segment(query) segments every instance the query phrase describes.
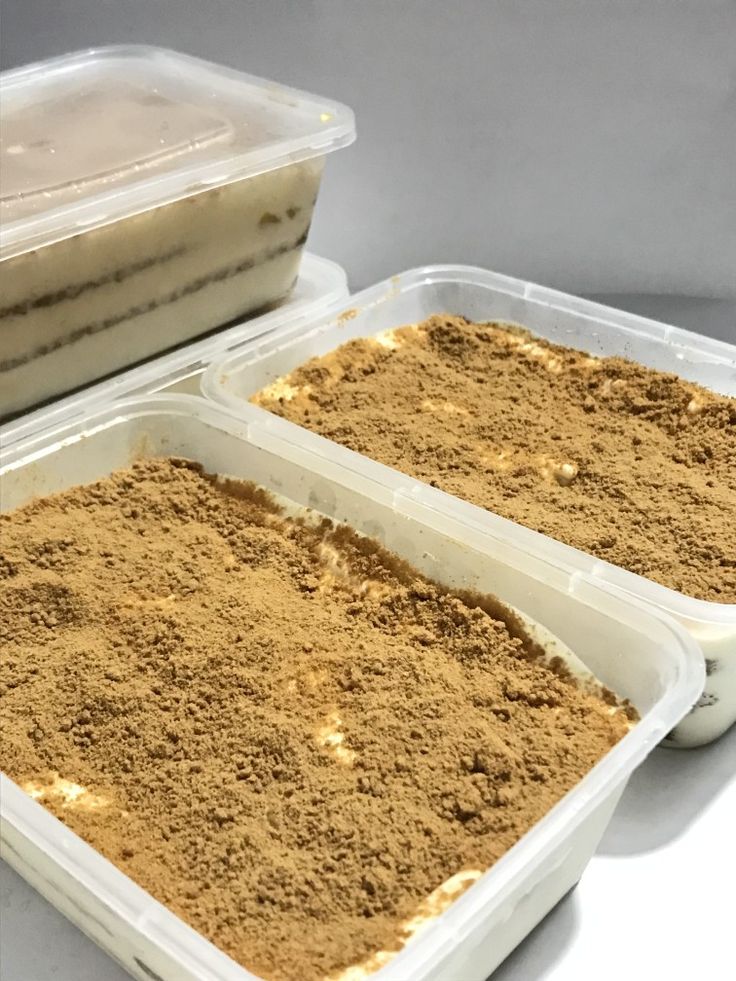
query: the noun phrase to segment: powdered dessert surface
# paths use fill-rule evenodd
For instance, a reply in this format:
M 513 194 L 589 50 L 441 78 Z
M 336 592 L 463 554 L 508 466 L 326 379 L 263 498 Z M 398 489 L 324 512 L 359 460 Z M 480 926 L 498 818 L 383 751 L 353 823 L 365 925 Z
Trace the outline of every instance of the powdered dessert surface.
M 536 338 L 523 328 L 501 323 L 475 324 L 460 317 L 436 316 L 419 325 L 400 328 L 373 339 L 352 340 L 330 354 L 314 359 L 253 398 L 254 402 L 281 416 L 468 501 L 688 595 L 721 603 L 736 603 L 736 400 L 621 358 L 598 358 Z
M 494 599 L 449 591 L 427 580 L 376 544 L 343 528 L 286 518 L 268 495 L 251 485 L 216 479 L 185 460 L 145 461 L 98 483 L 46 497 L 0 518 L 0 639 L 3 649 L 0 708 L 2 768 L 21 786 L 177 914 L 253 972 L 274 981 L 338 978 L 353 965 L 378 966 L 412 934 L 418 918 L 442 908 L 507 850 L 626 733 L 632 713 L 607 693 L 584 692 L 560 662 L 549 662 L 515 616 Z

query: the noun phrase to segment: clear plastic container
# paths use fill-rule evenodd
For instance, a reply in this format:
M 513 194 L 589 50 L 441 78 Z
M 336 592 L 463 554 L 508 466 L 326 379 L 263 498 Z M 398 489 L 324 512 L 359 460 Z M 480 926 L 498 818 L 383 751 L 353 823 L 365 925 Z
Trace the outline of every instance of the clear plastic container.
M 320 183 L 325 155 L 355 138 L 353 115 L 346 107 L 165 49 L 129 46 L 86 51 L 3 73 L 0 82 L 2 140 L 0 149 L 0 418 L 57 395 L 282 299 L 294 283 Z
M 422 486 L 375 464 L 357 469 L 343 466 L 335 449 L 320 454 L 274 435 L 263 417 L 247 421 L 201 399 L 185 395 L 157 396 L 144 400 L 129 400 L 1 451 L 2 509 L 11 509 L 34 497 L 97 479 L 140 458 L 173 454 L 197 459 L 212 471 L 250 479 L 302 506 L 311 507 L 376 538 L 433 577 L 446 583 L 492 592 L 553 632 L 601 681 L 637 706 L 642 718 L 611 752 L 487 873 L 374 977 L 394 981 L 482 981 L 578 880 L 595 849 L 631 772 L 686 711 L 703 687 L 703 664 L 696 644 L 670 617 L 550 555 L 543 539 L 530 538 L 512 523 L 479 527 L 422 501 Z M 252 976 L 158 903 L 3 775 L 0 786 L 2 856 L 47 898 L 142 981 L 244 981 Z
M 314 317 L 338 303 L 344 302 L 348 295 L 347 277 L 342 267 L 328 260 L 306 253 L 302 257 L 297 281 L 290 295 L 275 309 L 227 328 L 135 367 L 29 413 L 25 413 L 0 427 L 0 447 L 6 447 L 17 440 L 37 434 L 47 427 L 79 417 L 124 397 L 170 391 L 198 394 L 200 385 L 199 376 L 214 359 L 238 350 L 241 345 L 263 336 L 278 327 L 310 322 Z
M 202 378 L 203 394 L 232 408 L 248 420 L 267 420 L 272 432 L 313 451 L 337 459 L 358 471 L 375 466 L 365 458 L 245 402 L 250 396 L 312 357 L 330 352 L 351 338 L 373 335 L 390 327 L 420 321 L 440 311 L 480 320 L 499 319 L 521 323 L 543 338 L 600 356 L 616 354 L 663 371 L 670 371 L 724 395 L 736 396 L 736 347 L 548 289 L 480 269 L 461 266 L 431 266 L 408 271 L 351 297 L 346 306 L 314 319 L 311 328 L 283 329 L 232 357 L 212 364 Z M 671 746 L 690 747 L 713 741 L 736 721 L 736 605 L 697 600 L 634 574 L 424 485 L 416 491 L 422 501 L 449 514 L 461 516 L 477 528 L 507 533 L 510 526 L 532 547 L 543 549 L 553 560 L 566 562 L 582 572 L 623 589 L 671 615 L 686 627 L 701 647 L 708 674 L 705 689 L 689 717 L 666 739 Z

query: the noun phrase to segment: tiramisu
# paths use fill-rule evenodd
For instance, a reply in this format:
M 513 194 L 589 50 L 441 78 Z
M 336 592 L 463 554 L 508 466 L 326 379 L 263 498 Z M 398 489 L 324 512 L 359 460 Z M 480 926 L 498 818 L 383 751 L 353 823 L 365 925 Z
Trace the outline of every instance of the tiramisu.
M 3 74 L 0 154 L 0 416 L 11 414 L 132 364 L 281 299 L 292 287 L 310 224 L 326 153 L 352 139 L 352 115 L 343 107 L 175 53 L 151 48 L 109 48 L 75 55 Z
M 500 323 L 471 323 L 460 317 L 439 315 L 374 337 L 354 340 L 306 364 L 254 396 L 253 402 L 291 421 L 459 497 L 687 595 L 720 603 L 736 603 L 736 401 L 678 378 L 620 358 L 596 357 L 540 339 L 518 326 Z
M 376 543 L 308 512 L 287 512 L 256 486 L 209 476 L 191 462 L 164 459 L 143 462 L 97 483 L 42 498 L 1 517 L 0 638 L 3 644 L 0 763 L 11 778 L 152 894 L 240 963 L 267 981 L 353 981 L 378 969 L 513 845 L 627 733 L 636 714 L 529 627 L 523 618 L 490 596 L 453 591 L 430 581 Z

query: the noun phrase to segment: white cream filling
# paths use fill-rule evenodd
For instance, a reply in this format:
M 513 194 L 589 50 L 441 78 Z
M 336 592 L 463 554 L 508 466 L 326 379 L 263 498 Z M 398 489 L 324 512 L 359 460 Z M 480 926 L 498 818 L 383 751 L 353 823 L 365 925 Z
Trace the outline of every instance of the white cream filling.
M 218 324 L 225 323 L 240 315 L 245 295 L 255 310 L 271 302 L 274 296 L 287 289 L 298 273 L 300 257 L 296 252 L 280 256 L 264 267 L 251 269 L 226 281 L 211 284 L 196 294 L 159 308 L 111 329 L 83 337 L 77 342 L 60 347 L 42 358 L 35 358 L 18 367 L 0 374 L 0 416 L 16 412 L 90 382 L 101 376 L 124 368 L 143 359 L 154 356 L 164 349 L 184 342 Z
M 117 370 L 282 298 L 296 277 L 301 251 L 300 241 L 308 229 L 321 175 L 321 162 L 310 162 L 285 168 L 206 192 L 13 258 L 0 264 L 0 308 L 10 311 L 0 319 L 0 363 L 22 361 L 0 372 L 0 416 L 15 412 Z M 81 290 L 67 299 L 54 297 L 71 286 Z M 25 308 L 24 303 L 48 296 L 41 305 Z
M 52 802 L 59 803 L 64 808 L 79 810 L 93 811 L 107 806 L 110 802 L 108 798 L 102 795 L 94 794 L 86 788 L 72 781 L 66 779 L 56 774 L 50 782 L 28 781 L 20 788 L 34 799 L 40 802 Z

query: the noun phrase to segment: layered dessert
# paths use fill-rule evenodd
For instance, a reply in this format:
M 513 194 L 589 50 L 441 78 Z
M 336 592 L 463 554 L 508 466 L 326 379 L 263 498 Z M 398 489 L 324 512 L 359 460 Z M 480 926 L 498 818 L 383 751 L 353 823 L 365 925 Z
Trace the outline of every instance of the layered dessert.
M 287 295 L 295 281 L 320 182 L 321 162 L 294 165 L 198 194 L 1 262 L 0 266 L 0 415 L 7 415 L 91 381 L 271 304 Z
M 375 542 L 312 513 L 286 506 L 252 484 L 215 477 L 187 460 L 147 460 L 98 482 L 39 499 L 0 517 L 0 638 L 4 653 L 0 683 L 0 764 L 12 779 L 153 895 L 245 967 L 269 981 L 356 981 L 384 965 L 517 841 L 623 737 L 635 720 L 635 711 L 585 673 L 561 645 L 491 596 L 452 590 L 428 579 Z
M 205 94 L 170 99 L 157 87 L 129 82 L 107 74 L 84 85 L 62 82 L 44 87 L 29 106 L 27 99 L 5 96 L 0 157 L 0 222 L 3 232 L 3 260 L 0 264 L 0 416 L 7 415 L 101 377 L 282 299 L 294 284 L 320 181 L 324 157 L 272 167 L 266 151 L 278 136 L 268 113 L 256 104 L 243 110 Z M 232 157 L 261 148 L 266 152 L 265 163 L 251 165 L 252 177 L 227 179 Z
M 353 341 L 305 364 L 253 397 L 254 404 L 454 495 L 689 596 L 724 604 L 736 603 L 736 401 L 674 376 L 617 357 L 596 357 L 537 338 L 521 327 L 503 323 L 471 323 L 461 317 L 435 316 L 424 322 Z

